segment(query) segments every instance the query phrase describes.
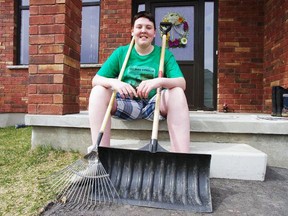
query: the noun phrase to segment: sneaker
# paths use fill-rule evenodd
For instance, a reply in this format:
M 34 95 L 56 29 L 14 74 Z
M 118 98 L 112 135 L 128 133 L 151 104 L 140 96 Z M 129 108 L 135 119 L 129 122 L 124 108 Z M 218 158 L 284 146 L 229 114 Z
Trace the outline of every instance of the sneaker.
M 287 108 L 283 108 L 282 111 L 282 117 L 288 117 L 288 109 Z

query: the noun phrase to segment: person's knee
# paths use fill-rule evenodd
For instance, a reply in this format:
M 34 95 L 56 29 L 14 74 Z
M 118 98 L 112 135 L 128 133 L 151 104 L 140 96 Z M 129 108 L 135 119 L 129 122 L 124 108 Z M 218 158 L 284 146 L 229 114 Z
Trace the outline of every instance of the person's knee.
M 100 100 L 104 102 L 105 102 L 106 99 L 109 100 L 111 96 L 112 92 L 111 89 L 108 89 L 102 86 L 94 86 L 91 90 L 89 98 L 89 101 L 94 100 L 92 101 L 96 100 Z
M 174 113 L 183 112 L 187 113 L 188 111 L 188 106 L 187 101 L 184 90 L 182 88 L 178 87 L 175 88 L 167 90 L 165 90 L 162 98 L 160 111 L 161 115 L 166 116 L 169 114 L 167 113 Z
M 89 98 L 89 106 L 95 106 L 95 105 L 99 106 L 99 102 L 104 105 L 108 104 L 111 97 L 112 92 L 111 90 L 106 88 L 102 86 L 94 86 L 91 90 Z
M 169 100 L 175 102 L 180 103 L 185 105 L 187 102 L 184 90 L 182 88 L 178 87 L 174 88 L 169 90 Z

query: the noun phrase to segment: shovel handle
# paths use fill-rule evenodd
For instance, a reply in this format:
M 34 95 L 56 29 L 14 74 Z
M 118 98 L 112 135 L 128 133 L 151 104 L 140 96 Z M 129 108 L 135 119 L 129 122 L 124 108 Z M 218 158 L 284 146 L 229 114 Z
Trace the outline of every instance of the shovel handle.
M 160 29 L 162 33 L 162 43 L 160 59 L 159 70 L 158 74 L 158 78 L 162 78 L 164 73 L 164 63 L 165 55 L 166 43 L 167 33 L 171 30 L 172 24 L 173 23 L 167 22 L 161 22 L 160 25 Z M 158 138 L 159 119 L 160 115 L 160 111 L 161 91 L 162 87 L 158 87 L 157 90 L 156 97 L 154 114 L 153 123 L 151 140 L 157 140 Z M 152 144 L 158 142 L 151 142 Z M 153 148 L 157 148 L 157 146 Z
M 112 107 L 113 107 L 117 91 L 115 90 L 114 89 L 110 99 L 105 115 L 100 128 L 97 141 L 97 146 L 99 146 L 108 121 L 111 114 Z M 118 77 L 118 80 L 121 80 L 123 76 L 127 63 L 129 59 L 130 54 L 134 44 L 135 40 L 134 35 L 131 41 L 127 52 L 122 66 Z
M 170 31 L 172 27 L 172 23 L 170 22 L 160 22 L 160 30 L 163 35 L 167 35 L 169 31 Z

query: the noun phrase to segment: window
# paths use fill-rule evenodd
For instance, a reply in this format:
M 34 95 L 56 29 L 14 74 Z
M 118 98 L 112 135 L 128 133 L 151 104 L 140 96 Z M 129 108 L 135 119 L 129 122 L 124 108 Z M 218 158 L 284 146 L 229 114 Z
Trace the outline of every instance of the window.
M 19 17 L 18 21 L 19 25 L 18 37 L 18 47 L 17 64 L 26 65 L 29 63 L 29 15 L 30 17 L 29 8 L 29 0 L 22 0 L 20 4 L 19 5 Z
M 100 21 L 99 23 L 100 15 L 100 0 L 83 0 L 82 3 L 82 18 L 81 49 L 81 63 L 83 64 L 94 63 L 98 63 L 98 59 L 99 39 L 99 27 Z
M 82 0 L 82 29 L 81 56 L 81 63 L 98 63 L 98 57 L 99 35 L 99 29 L 100 21 L 99 23 L 100 11 L 100 0 Z M 18 32 L 17 51 L 17 64 L 24 65 L 29 65 L 29 15 L 30 17 L 29 8 L 29 0 L 21 0 L 19 4 L 18 11 L 19 9 L 19 16 L 18 21 L 19 27 Z

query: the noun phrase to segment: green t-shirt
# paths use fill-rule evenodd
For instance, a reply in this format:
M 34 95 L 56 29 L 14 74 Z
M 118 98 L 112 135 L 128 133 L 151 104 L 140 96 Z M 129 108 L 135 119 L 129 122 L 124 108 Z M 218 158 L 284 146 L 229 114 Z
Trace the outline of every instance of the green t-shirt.
M 131 84 L 135 89 L 143 80 L 152 79 L 158 77 L 158 73 L 160 61 L 161 48 L 158 46 L 154 46 L 154 50 L 150 54 L 143 56 L 139 55 L 135 49 L 135 47 L 133 47 L 122 78 L 122 81 Z M 104 77 L 111 78 L 117 78 L 119 74 L 127 52 L 130 45 L 125 46 L 121 46 L 115 50 L 103 65 L 100 69 L 97 74 Z M 165 53 L 164 68 L 163 77 L 172 78 L 184 77 L 172 53 L 166 48 Z M 149 94 L 149 98 L 156 94 L 156 90 L 152 90 Z

